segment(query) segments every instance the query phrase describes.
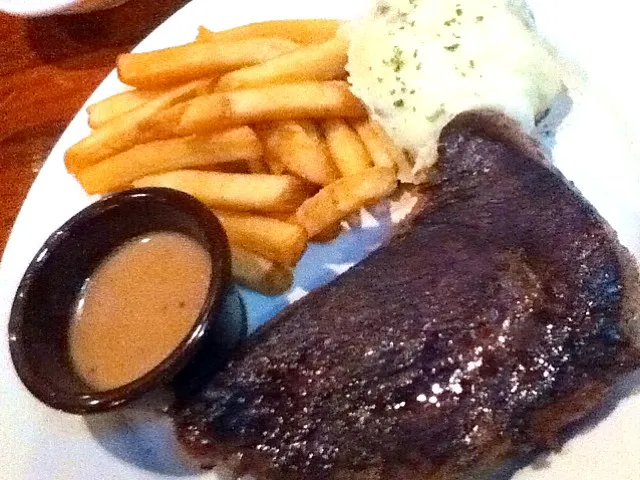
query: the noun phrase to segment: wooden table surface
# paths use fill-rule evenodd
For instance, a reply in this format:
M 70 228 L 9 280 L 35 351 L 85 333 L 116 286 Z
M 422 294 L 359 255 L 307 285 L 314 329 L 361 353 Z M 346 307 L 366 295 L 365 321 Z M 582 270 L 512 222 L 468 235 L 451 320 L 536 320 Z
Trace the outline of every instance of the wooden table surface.
M 58 137 L 91 93 L 114 66 L 117 54 L 130 50 L 161 22 L 185 4 L 188 0 L 130 0 L 123 5 L 110 10 L 80 15 L 25 19 L 0 13 L 0 254 L 2 253 L 15 218 L 32 182 Z

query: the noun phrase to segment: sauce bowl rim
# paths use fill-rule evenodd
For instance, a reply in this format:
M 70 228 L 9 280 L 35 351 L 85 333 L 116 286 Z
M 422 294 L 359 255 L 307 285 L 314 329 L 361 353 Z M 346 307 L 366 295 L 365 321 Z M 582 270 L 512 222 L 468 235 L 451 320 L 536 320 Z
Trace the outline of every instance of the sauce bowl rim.
M 74 215 L 48 237 L 30 262 L 21 280 L 13 302 L 8 326 L 9 348 L 15 370 L 23 384 L 36 398 L 49 406 L 69 413 L 82 414 L 101 412 L 125 405 L 149 391 L 167 382 L 181 371 L 197 351 L 202 341 L 214 327 L 217 317 L 213 318 L 212 312 L 219 311 L 231 276 L 230 251 L 225 231 L 215 215 L 206 205 L 187 193 L 163 187 L 147 187 L 127 190 L 106 195 Z M 197 240 L 207 252 L 211 261 L 211 273 L 206 298 L 192 327 L 168 356 L 148 372 L 134 381 L 113 389 L 95 392 L 88 385 L 86 392 L 71 392 L 56 388 L 42 375 L 36 371 L 30 361 L 30 350 L 24 342 L 23 330 L 31 292 L 41 278 L 43 267 L 47 261 L 69 242 L 73 229 L 89 227 L 107 212 L 124 207 L 133 202 L 149 202 L 173 205 L 182 213 L 194 218 L 207 243 Z M 166 227 L 126 236 L 118 242 L 116 248 L 142 234 L 169 230 Z M 115 249 L 109 249 L 98 256 L 102 261 Z M 75 299 L 69 298 L 69 305 L 73 303 Z

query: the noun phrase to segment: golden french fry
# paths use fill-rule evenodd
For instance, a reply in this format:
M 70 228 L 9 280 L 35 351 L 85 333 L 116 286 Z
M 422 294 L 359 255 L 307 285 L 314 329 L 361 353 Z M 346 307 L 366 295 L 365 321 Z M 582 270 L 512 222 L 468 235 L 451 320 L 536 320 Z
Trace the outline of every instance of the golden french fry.
M 307 200 L 298 208 L 296 215 L 298 222 L 305 227 L 310 238 L 314 237 L 361 207 L 388 195 L 396 189 L 397 182 L 394 170 L 388 168 L 372 167 L 353 175 L 342 178 L 320 190 L 317 194 Z
M 187 107 L 176 130 L 177 135 L 185 135 L 227 127 L 276 120 L 293 120 L 311 118 L 364 117 L 368 114 L 362 103 L 351 93 L 348 83 L 341 81 L 329 81 L 325 82 L 305 82 L 289 84 L 263 86 L 258 88 L 217 93 L 197 97 L 187 102 Z
M 201 25 L 198 28 L 198 33 L 196 37 L 195 41 L 201 41 L 206 42 L 211 41 L 215 41 L 215 36 L 217 32 L 211 30 Z
M 296 177 L 289 175 L 245 174 L 226 173 L 192 170 L 179 170 L 171 172 L 143 177 L 133 182 L 133 186 L 140 187 L 155 186 L 173 188 L 191 194 L 206 204 L 215 208 L 239 211 L 285 212 L 294 211 L 307 197 L 310 191 L 308 183 Z
M 65 154 L 65 162 L 67 170 L 71 173 L 75 173 L 81 169 L 128 149 L 135 145 L 167 137 L 158 132 L 143 127 L 148 119 L 154 117 L 161 111 L 195 96 L 208 84 L 210 80 L 199 80 L 166 91 L 156 98 L 145 103 L 124 115 L 115 118 L 103 125 L 88 136 L 68 149 Z
M 394 145 L 390 147 L 390 141 L 386 138 L 386 134 L 381 135 L 379 131 L 380 128 L 372 119 L 369 118 L 365 119 L 354 119 L 349 123 L 359 136 L 366 148 L 374 165 L 378 167 L 398 168 L 394 156 L 398 153 L 402 154 L 401 150 Z
M 130 53 L 120 55 L 117 60 L 118 76 L 122 82 L 139 88 L 158 88 L 222 74 L 243 67 L 256 64 L 294 50 L 299 47 L 297 43 L 281 38 L 257 38 L 226 42 L 196 42 L 185 45 L 144 53 Z
M 273 122 L 255 128 L 263 144 L 268 163 L 281 164 L 290 172 L 298 175 L 314 184 L 326 185 L 336 180 L 339 176 L 338 172 L 332 163 L 322 143 L 298 123 L 293 121 Z M 311 122 L 305 122 L 311 124 L 306 128 L 315 128 Z
M 262 158 L 252 158 L 247 161 L 248 171 L 251 173 L 261 173 L 259 174 L 271 173 L 269 167 Z
M 334 240 L 339 236 L 342 231 L 342 227 L 340 223 L 336 223 L 331 225 L 320 232 L 310 239 L 311 242 L 324 243 L 330 242 Z
M 355 131 L 347 124 L 345 120 L 337 118 L 323 120 L 320 124 L 324 134 L 329 151 L 334 162 L 341 174 L 345 176 L 352 175 L 371 167 L 372 163 L 371 159 L 363 143 Z
M 202 166 L 194 167 L 190 168 L 203 171 L 217 172 L 224 173 L 240 173 L 245 174 L 250 172 L 246 161 L 238 161 L 234 162 L 230 162 L 211 164 Z
M 266 295 L 278 295 L 283 293 L 290 289 L 293 283 L 293 273 L 291 269 L 283 266 L 259 256 L 240 247 L 231 244 L 232 275 L 237 282 L 241 284 Z
M 344 75 L 347 58 L 348 41 L 341 34 L 324 43 L 305 46 L 291 52 L 255 65 L 235 70 L 221 76 L 216 87 L 219 91 L 258 87 L 262 85 L 288 83 L 313 80 L 322 81 L 337 79 Z
M 287 170 L 285 165 L 280 161 L 279 155 L 275 155 L 273 148 L 269 146 L 271 134 L 270 136 L 271 129 L 270 124 L 257 124 L 253 126 L 256 133 L 262 144 L 264 157 L 263 158 L 268 167 L 270 173 L 278 175 L 281 174 L 286 173 Z
M 203 136 L 184 137 L 155 141 L 139 145 L 77 172 L 76 177 L 87 193 L 103 193 L 123 188 L 131 184 L 134 180 L 154 173 L 230 162 L 259 160 L 262 154 L 262 146 L 258 138 L 249 126 L 243 126 Z
M 297 221 L 297 217 L 296 219 L 295 213 L 287 212 L 271 212 L 267 214 L 265 215 L 267 215 L 271 218 L 279 220 L 285 222 L 289 223 L 298 224 Z
M 327 158 L 328 158 L 330 163 L 335 170 L 340 176 L 340 173 L 337 168 L 331 157 L 331 154 L 325 139 L 318 124 L 311 120 L 299 120 L 298 122 L 309 136 L 311 137 L 316 144 L 320 145 Z
M 215 211 L 217 216 L 224 228 L 230 242 L 270 260 L 289 266 L 294 266 L 307 248 L 307 238 L 306 231 L 299 225 L 264 216 L 240 213 Z
M 98 128 L 105 124 L 112 119 L 130 111 L 151 100 L 156 98 L 164 92 L 153 90 L 129 90 L 104 99 L 93 104 L 87 107 L 87 111 L 89 119 L 88 121 L 91 128 Z
M 204 27 L 200 26 L 197 40 L 208 42 L 222 42 L 261 37 L 282 37 L 302 44 L 317 43 L 322 43 L 335 35 L 340 25 L 340 21 L 328 19 L 316 19 L 310 20 L 302 19 L 300 20 L 278 20 L 253 23 L 217 32 L 211 31 Z
M 161 139 L 175 137 L 176 126 L 180 121 L 187 107 L 187 103 L 183 102 L 166 109 L 159 110 L 141 121 L 139 125 L 139 131 L 143 132 L 144 136 Z
M 318 124 L 311 120 L 299 120 L 298 122 L 309 136 L 311 137 L 316 144 L 321 146 L 322 150 L 327 158 L 332 167 L 338 174 L 340 177 L 340 173 L 335 164 L 333 160 L 325 138 L 324 137 Z
M 312 139 L 316 142 L 321 145 L 327 156 L 329 156 L 329 151 L 327 146 L 322 136 L 316 123 L 311 120 L 299 120 L 298 123 Z
M 378 122 L 370 119 L 370 126 L 377 134 L 379 140 L 384 143 L 386 149 L 395 165 L 396 170 L 404 168 L 406 170 L 411 168 L 403 151 L 392 139 Z
M 270 158 L 265 155 L 265 160 L 269 170 L 270 174 L 278 175 L 286 173 L 286 169 L 285 165 L 278 160 L 274 158 Z

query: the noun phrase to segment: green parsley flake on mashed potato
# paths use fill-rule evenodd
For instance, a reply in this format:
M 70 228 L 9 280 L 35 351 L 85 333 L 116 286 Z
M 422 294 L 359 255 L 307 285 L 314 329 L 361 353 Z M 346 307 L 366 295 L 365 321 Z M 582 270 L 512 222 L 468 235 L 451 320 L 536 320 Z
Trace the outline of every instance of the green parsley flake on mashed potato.
M 550 50 L 535 31 L 526 6 L 520 0 L 379 0 L 364 18 L 349 24 L 347 33 L 351 41 L 347 66 L 352 90 L 369 108 L 372 115 L 409 155 L 411 162 L 404 168 L 400 167 L 398 177 L 402 182 L 421 183 L 426 180 L 428 169 L 436 162 L 438 137 L 442 128 L 458 113 L 479 108 L 497 109 L 519 121 L 527 132 L 534 131 L 536 114 L 546 110 L 563 88 L 561 71 Z

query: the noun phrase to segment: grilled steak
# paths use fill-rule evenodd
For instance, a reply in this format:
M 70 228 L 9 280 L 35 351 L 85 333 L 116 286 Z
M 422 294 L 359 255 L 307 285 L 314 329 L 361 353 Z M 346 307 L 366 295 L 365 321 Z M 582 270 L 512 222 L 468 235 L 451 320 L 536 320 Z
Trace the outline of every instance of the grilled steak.
M 635 264 L 602 218 L 540 155 L 533 144 L 502 117 L 477 112 L 461 116 L 443 132 L 438 170 L 421 211 L 412 219 L 410 228 L 328 285 L 309 294 L 260 328 L 231 362 L 197 394 L 181 399 L 173 411 L 178 437 L 188 453 L 203 465 L 226 463 L 240 473 L 271 479 L 456 479 L 483 466 L 493 466 L 509 456 L 556 446 L 565 428 L 597 406 L 617 376 L 640 365 L 640 356 L 628 333 L 637 314 L 637 281 Z

